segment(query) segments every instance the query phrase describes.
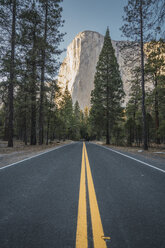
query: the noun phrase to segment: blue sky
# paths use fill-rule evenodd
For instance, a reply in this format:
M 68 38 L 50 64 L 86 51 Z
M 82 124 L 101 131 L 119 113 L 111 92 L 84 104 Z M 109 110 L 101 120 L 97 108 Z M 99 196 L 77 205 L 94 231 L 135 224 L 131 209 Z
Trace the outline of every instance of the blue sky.
M 63 8 L 63 12 L 62 16 L 65 21 L 64 27 L 63 27 L 62 31 L 67 33 L 64 38 L 64 42 L 61 44 L 61 48 L 67 48 L 67 47 L 78 33 L 82 31 L 89 30 L 98 32 L 104 35 L 106 30 L 107 26 L 109 26 L 111 38 L 114 40 L 122 40 L 121 33 L 119 29 L 122 24 L 122 15 L 124 14 L 123 7 L 127 4 L 127 0 L 63 0 L 62 6 Z M 64 52 L 61 57 L 61 61 L 66 56 Z

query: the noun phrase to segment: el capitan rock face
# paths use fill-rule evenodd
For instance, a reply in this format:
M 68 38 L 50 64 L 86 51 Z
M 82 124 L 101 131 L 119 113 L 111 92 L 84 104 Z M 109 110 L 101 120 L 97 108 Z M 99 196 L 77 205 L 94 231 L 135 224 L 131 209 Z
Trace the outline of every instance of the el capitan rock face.
M 67 49 L 67 55 L 62 64 L 59 72 L 58 79 L 59 85 L 63 88 L 65 88 L 67 84 L 72 96 L 73 102 L 74 104 L 78 100 L 81 109 L 83 109 L 90 106 L 90 98 L 91 92 L 94 87 L 94 74 L 95 76 L 97 62 L 103 45 L 104 40 L 104 36 L 96 32 L 90 31 L 85 31 L 78 34 L 74 39 Z M 112 45 L 113 45 L 119 66 L 120 71 L 123 84 L 124 90 L 126 94 L 124 105 L 126 105 L 129 97 L 130 83 L 132 73 L 131 70 L 132 66 L 136 66 L 137 62 L 133 64 L 132 57 L 137 57 L 138 55 L 139 48 L 136 43 L 133 49 L 126 46 L 127 42 L 123 41 L 112 41 Z M 124 63 L 129 60 L 130 57 L 130 63 Z

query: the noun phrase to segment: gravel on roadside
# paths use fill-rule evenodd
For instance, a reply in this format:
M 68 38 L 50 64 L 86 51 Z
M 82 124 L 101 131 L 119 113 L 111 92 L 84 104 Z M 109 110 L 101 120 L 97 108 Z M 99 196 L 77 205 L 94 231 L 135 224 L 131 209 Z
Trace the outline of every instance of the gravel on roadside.
M 39 146 L 40 145 L 33 146 L 29 145 L 25 146 L 22 142 L 15 142 L 13 148 L 10 148 L 6 147 L 6 142 L 1 142 L 0 140 L 0 167 L 3 167 L 10 164 L 15 163 L 22 160 L 36 155 L 41 153 L 52 149 L 56 147 L 71 143 L 73 141 L 69 140 L 65 140 L 67 141 L 56 141 L 51 144 L 47 145 L 43 145 Z

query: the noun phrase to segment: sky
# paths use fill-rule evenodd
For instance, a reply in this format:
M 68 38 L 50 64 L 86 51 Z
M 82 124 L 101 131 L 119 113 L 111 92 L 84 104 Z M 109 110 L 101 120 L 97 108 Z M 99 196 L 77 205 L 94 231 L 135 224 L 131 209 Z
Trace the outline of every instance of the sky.
M 67 47 L 78 33 L 86 30 L 95 31 L 105 35 L 106 29 L 109 25 L 111 40 L 123 40 L 122 34 L 119 29 L 122 25 L 122 15 L 124 14 L 123 7 L 127 4 L 127 0 L 63 0 L 63 3 L 60 5 L 63 7 L 63 11 L 62 16 L 65 21 L 64 28 L 63 26 L 62 31 L 67 33 L 64 38 L 64 41 L 59 48 L 66 49 Z M 66 52 L 64 52 L 61 57 L 61 63 L 65 56 L 66 56 Z

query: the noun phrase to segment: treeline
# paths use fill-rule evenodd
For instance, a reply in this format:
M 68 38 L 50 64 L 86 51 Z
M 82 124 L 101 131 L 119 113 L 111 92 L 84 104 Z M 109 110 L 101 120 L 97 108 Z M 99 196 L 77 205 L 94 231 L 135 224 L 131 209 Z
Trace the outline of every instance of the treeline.
M 159 143 L 165 143 L 165 81 L 165 44 L 163 40 L 158 41 L 160 42 L 153 41 L 149 42 L 146 46 L 145 50 L 147 61 L 145 64 L 144 69 L 145 82 L 149 83 L 150 87 L 146 88 L 146 98 L 145 96 L 146 104 L 146 122 L 147 142 L 150 146 L 151 143 L 161 144 Z M 142 144 L 142 132 L 141 107 L 142 104 L 141 99 L 142 97 L 140 72 L 140 68 L 134 68 L 133 74 L 134 78 L 132 80 L 131 84 L 130 99 L 127 105 L 126 110 L 126 125 L 125 123 L 127 138 L 127 143 L 130 145 L 134 144 L 138 145 Z
M 142 103 L 143 105 L 142 96 L 143 94 L 141 80 L 141 67 L 136 67 L 132 69 L 132 76 L 131 87 L 129 96 L 129 100 L 126 107 L 122 107 L 124 96 L 123 87 L 114 50 L 111 41 L 109 34 L 109 30 L 107 29 L 102 50 L 97 64 L 93 90 L 91 96 L 91 107 L 88 124 L 89 136 L 93 139 L 105 139 L 107 144 L 124 145 L 132 146 L 133 145 L 139 146 L 143 145 L 143 126 Z M 152 41 L 146 44 L 145 47 L 146 62 L 144 66 L 144 80 L 149 87 L 145 86 L 146 131 L 147 145 L 165 143 L 165 65 L 165 42 L 162 40 L 158 41 Z
M 163 10 L 165 6 L 165 2 L 158 0 L 137 0 L 130 1 L 128 0 L 127 4 L 124 8 L 123 25 L 121 29 L 124 35 L 128 38 L 139 43 L 140 47 L 140 55 L 139 53 L 140 60 L 141 94 L 141 99 L 142 121 L 142 140 L 144 149 L 147 150 L 148 148 L 148 135 L 147 116 L 146 95 L 146 89 L 145 66 L 145 53 L 144 49 L 145 43 L 154 40 L 156 41 L 158 37 L 164 36 L 164 31 L 163 26 L 164 28 L 165 15 Z
M 132 61 L 132 65 L 133 75 L 131 85 L 130 99 L 125 109 L 121 107 L 124 96 L 123 87 L 115 55 L 109 35 L 108 29 L 104 40 L 104 44 L 97 65 L 94 83 L 94 89 L 91 96 L 91 107 L 90 118 L 95 136 L 98 139 L 105 137 L 107 144 L 142 145 L 146 151 L 151 143 L 161 144 L 165 142 L 164 134 L 165 132 L 165 115 L 164 117 L 165 102 L 165 42 L 159 38 L 164 36 L 164 31 L 165 13 L 163 10 L 165 6 L 164 2 L 157 0 L 128 0 L 127 4 L 124 8 L 123 25 L 121 29 L 125 37 L 129 38 L 130 42 L 126 45 L 133 50 L 136 43 L 139 48 L 139 55 L 134 54 Z M 153 85 L 147 90 L 147 83 Z M 134 64 L 139 64 L 139 68 L 134 68 Z M 129 62 L 126 59 L 125 63 Z
M 61 0 L 11 0 L 0 0 L 0 97 L 1 101 L 0 118 L 0 137 L 8 141 L 8 146 L 13 147 L 13 137 L 23 140 L 25 144 L 29 143 L 34 146 L 37 142 L 41 144 L 48 139 L 50 126 L 52 110 L 55 106 L 54 101 L 55 94 L 58 89 L 56 80 L 53 80 L 57 74 L 59 66 L 59 55 L 63 52 L 59 50 L 59 45 L 62 40 L 64 35 L 59 29 L 63 26 Z
M 142 145 L 146 149 L 153 143 L 160 144 L 165 142 L 165 45 L 164 40 L 156 38 L 164 35 L 160 26 L 163 26 L 165 17 L 164 2 L 157 0 L 136 0 L 128 1 L 123 19 L 124 23 L 122 27 L 123 34 L 134 42 L 128 42 L 129 46 L 139 43 L 140 50 L 138 60 L 140 60 L 139 67 L 133 68 L 131 86 L 130 99 L 125 109 L 123 106 L 124 96 L 123 86 L 116 57 L 111 41 L 109 29 L 107 29 L 102 50 L 97 64 L 93 90 L 91 94 L 91 108 L 81 111 L 78 102 L 73 105 L 71 96 L 67 86 L 63 91 L 54 79 L 57 75 L 59 66 L 58 58 L 62 51 L 59 50 L 59 45 L 65 35 L 59 31 L 63 25 L 61 4 L 62 0 L 28 0 L 24 1 L 18 0 L 0 0 L 0 101 L 0 138 L 7 141 L 9 147 L 13 147 L 13 138 L 21 140 L 27 145 L 46 144 L 55 139 L 89 140 L 104 139 L 107 144 L 124 145 Z M 147 88 L 147 82 L 153 87 Z
M 79 140 L 77 139 L 96 140 L 103 140 L 108 144 L 131 146 L 143 146 L 142 96 L 141 71 L 141 67 L 135 67 L 132 71 L 132 79 L 129 100 L 126 107 L 123 107 L 123 103 L 125 96 L 123 88 L 123 84 L 120 76 L 119 67 L 111 41 L 109 31 L 109 29 L 107 29 L 102 50 L 97 64 L 94 82 L 94 89 L 91 94 L 91 107 L 88 112 L 87 107 L 84 113 L 79 109 L 78 101 L 73 108 L 71 101 L 71 97 L 66 87 L 64 96 L 68 96 L 69 101 L 63 101 L 66 102 L 70 102 L 70 108 L 67 107 L 68 111 L 64 111 L 65 115 L 59 114 L 59 116 L 63 116 L 64 123 L 69 123 L 68 128 L 64 127 L 63 137 L 68 132 L 68 138 Z M 145 44 L 145 50 L 146 62 L 144 68 L 144 79 L 146 83 L 145 90 L 146 95 L 145 95 L 147 142 L 148 146 L 165 143 L 165 59 L 165 44 L 163 40 L 158 41 L 152 41 Z M 59 111 L 64 104 L 62 104 Z
M 103 52 L 106 50 L 105 54 L 107 55 L 108 51 L 106 49 L 106 43 L 104 43 L 103 49 L 98 62 L 95 78 L 95 87 L 91 96 L 91 107 L 87 121 L 87 137 L 92 140 L 103 140 L 108 144 L 130 146 L 144 146 L 143 133 L 142 99 L 141 68 L 139 67 L 134 68 L 132 72 L 132 81 L 130 82 L 131 86 L 129 96 L 129 100 L 126 107 L 122 107 L 122 99 L 124 99 L 124 95 L 122 89 L 122 82 L 120 85 L 120 77 L 116 78 L 115 77 L 119 76 L 117 70 L 114 76 L 110 69 L 113 64 L 113 72 L 115 72 L 113 63 L 106 61 L 103 56 Z M 162 144 L 165 144 L 165 42 L 162 40 L 158 41 L 153 41 L 146 44 L 145 51 L 147 59 L 144 68 L 144 78 L 146 83 L 145 92 L 146 123 L 146 128 L 147 144 L 149 147 Z M 105 71 L 108 67 L 109 64 L 109 75 Z M 111 52 L 111 58 L 115 61 L 113 57 Z M 112 48 L 108 52 L 113 51 Z
M 130 146 L 143 146 L 143 132 L 142 107 L 141 68 L 137 67 L 133 69 L 129 100 L 125 108 L 123 106 L 124 94 L 123 87 L 117 62 L 109 34 L 109 29 L 107 29 L 102 50 L 97 65 L 94 83 L 94 89 L 91 94 L 91 109 L 85 108 L 84 113 L 80 109 L 78 102 L 77 101 L 73 107 L 71 96 L 67 87 L 59 103 L 57 113 L 55 119 L 59 121 L 56 124 L 55 137 L 59 139 L 67 139 L 78 140 L 82 139 L 89 140 L 100 140 L 104 141 L 108 144 Z M 165 61 L 165 44 L 163 40 L 158 41 L 160 42 L 153 41 L 146 44 L 145 51 L 147 58 L 144 69 L 145 82 L 149 83 L 147 88 L 146 86 L 146 98 L 145 96 L 147 139 L 148 146 L 152 146 L 156 144 L 165 144 Z

